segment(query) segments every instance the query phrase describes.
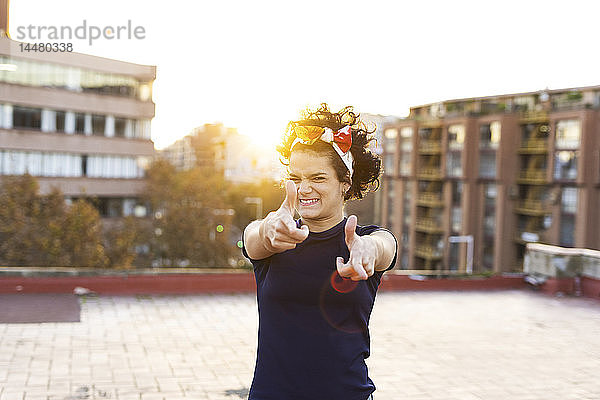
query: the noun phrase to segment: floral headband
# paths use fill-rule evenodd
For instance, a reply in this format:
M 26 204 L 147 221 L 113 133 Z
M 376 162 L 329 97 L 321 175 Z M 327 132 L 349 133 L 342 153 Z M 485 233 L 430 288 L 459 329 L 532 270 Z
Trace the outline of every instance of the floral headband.
M 349 125 L 348 125 L 334 132 L 333 130 L 327 127 L 311 126 L 298 126 L 294 127 L 294 131 L 297 137 L 292 143 L 290 150 L 292 150 L 297 143 L 311 145 L 318 139 L 331 144 L 333 148 L 340 157 L 349 171 L 352 178 L 353 173 L 353 158 L 350 149 L 352 144 L 351 129 Z

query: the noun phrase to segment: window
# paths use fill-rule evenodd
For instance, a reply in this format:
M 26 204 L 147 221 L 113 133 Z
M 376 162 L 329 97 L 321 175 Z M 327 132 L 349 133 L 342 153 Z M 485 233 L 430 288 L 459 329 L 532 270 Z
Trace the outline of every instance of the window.
M 562 191 L 561 205 L 561 209 L 563 213 L 575 213 L 577 208 L 577 204 L 578 194 L 577 188 L 571 187 L 565 187 Z
M 497 188 L 495 184 L 489 184 L 484 186 L 484 216 L 483 227 L 484 233 L 486 238 L 492 238 L 490 246 L 494 247 L 493 246 L 493 236 L 495 233 L 495 220 L 496 212 L 495 212 L 497 192 Z
M 501 126 L 500 122 L 495 121 L 490 124 L 485 124 L 480 126 L 480 138 L 479 147 L 482 149 L 497 149 L 499 145 L 501 134 Z
M 35 176 L 55 176 L 72 177 L 81 176 L 80 163 L 80 156 L 75 154 L 47 152 L 28 152 L 9 150 L 0 151 L 0 175 L 21 175 L 27 172 L 28 173 Z
M 578 198 L 578 189 L 574 187 L 565 187 L 562 189 L 561 202 L 560 231 L 560 246 L 575 246 L 575 239 L 574 235 L 576 222 L 576 214 Z
M 482 151 L 480 152 L 479 165 L 479 176 L 483 178 L 496 178 L 496 152 Z
M 556 151 L 554 158 L 554 178 L 558 180 L 575 180 L 577 177 L 577 166 L 578 152 L 574 151 Z
M 126 128 L 126 137 L 132 137 L 144 139 L 151 139 L 150 120 L 131 120 L 131 128 L 133 132 L 132 136 L 128 136 L 127 131 L 128 128 Z
M 458 206 L 453 206 L 451 212 L 451 228 L 453 233 L 459 234 L 461 230 L 462 224 L 462 210 L 459 204 Z
M 411 174 L 412 154 L 412 139 L 413 131 L 412 127 L 403 127 L 400 131 L 400 141 L 401 139 L 400 148 L 400 174 L 406 176 Z
M 462 175 L 461 152 L 449 152 L 447 155 L 447 175 L 451 177 L 461 177 Z
M 92 117 L 92 134 L 98 136 L 104 136 L 105 130 L 106 121 L 106 117 L 103 115 L 97 115 L 93 114 Z
M 55 112 L 56 124 L 56 131 L 59 132 L 64 132 L 65 130 L 65 126 L 66 112 L 62 111 L 57 111 Z
M 13 127 L 19 129 L 41 129 L 41 109 L 28 107 L 14 106 L 13 109 Z
M 407 232 L 410 225 L 411 221 L 411 182 L 405 182 L 404 187 L 403 211 L 403 217 L 404 228 Z
M 484 269 L 488 270 L 492 270 L 493 268 L 494 254 L 494 248 L 493 241 L 487 242 L 489 241 L 485 241 L 483 247 L 483 258 L 482 262 Z
M 385 134 L 386 139 L 392 140 L 393 141 L 398 135 L 398 130 L 394 128 L 390 128 L 386 129 L 384 134 Z
M 440 130 L 442 128 L 432 128 L 426 127 L 428 128 L 422 127 L 424 128 L 419 128 L 418 135 L 419 133 L 419 140 L 424 142 L 431 141 L 437 141 L 441 139 Z
M 143 101 L 149 100 L 151 96 L 151 82 L 139 82 L 135 78 L 124 75 L 119 75 L 72 67 L 64 66 L 57 64 L 24 60 L 19 58 L 5 57 L 0 57 L 0 64 L 12 64 L 16 66 L 15 70 L 8 73 L 0 72 L 0 82 L 5 82 L 22 85 L 30 86 L 59 88 L 79 92 L 83 90 L 97 93 L 117 96 L 136 97 Z
M 579 120 L 562 120 L 557 122 L 556 131 L 556 143 L 555 147 L 558 149 L 578 149 L 580 145 L 581 128 Z
M 560 239 L 560 245 L 570 247 L 574 246 L 575 216 L 574 214 L 561 214 Z
M 400 261 L 401 269 L 408 269 L 409 267 L 409 255 L 407 250 L 403 249 Z
M 395 192 L 396 182 L 390 180 L 388 183 L 388 196 L 387 202 L 388 200 L 387 215 L 387 229 L 393 229 L 394 225 L 393 220 L 394 222 L 395 206 L 395 197 L 396 193 Z
M 119 217 L 123 215 L 123 203 L 122 199 L 118 198 L 109 198 L 107 202 L 107 205 L 108 217 Z
M 81 166 L 82 176 L 87 176 L 88 172 L 88 156 L 86 155 L 82 155 L 81 158 Z
M 400 133 L 401 131 L 401 138 L 404 139 L 412 139 L 413 133 L 413 128 L 411 127 L 402 127 Z M 408 149 L 407 147 L 403 147 L 404 150 L 412 150 L 412 140 L 403 140 L 403 144 L 408 144 Z
M 384 168 L 384 173 L 389 176 L 394 176 L 395 174 L 394 162 L 395 156 L 393 153 L 386 153 L 388 154 L 384 154 L 383 158 Z
M 448 148 L 451 150 L 462 150 L 464 146 L 465 134 L 465 129 L 464 125 L 450 125 L 448 128 Z
M 71 177 L 86 176 L 98 178 L 117 178 L 134 179 L 143 177 L 148 164 L 147 158 L 141 157 L 102 155 L 86 155 L 52 152 L 28 152 L 8 150 L 0 150 L 0 175 L 21 175 L 27 172 L 36 176 Z
M 533 110 L 535 107 L 535 98 L 532 96 L 521 96 L 513 98 L 514 107 L 516 111 L 522 111 Z
M 75 113 L 75 133 L 82 134 L 85 132 L 85 114 L 81 113 Z
M 449 267 L 451 271 L 457 271 L 459 267 L 459 243 L 454 243 L 450 245 L 449 250 Z
M 411 175 L 411 171 L 412 155 L 410 152 L 403 152 L 401 153 L 400 166 L 400 174 L 406 176 L 407 176 Z
M 452 185 L 452 204 L 456 205 L 460 205 L 461 203 L 462 198 L 463 186 L 462 182 L 453 182 Z
M 128 119 L 115 117 L 114 122 L 115 137 L 125 137 L 126 126 L 127 124 L 127 120 Z

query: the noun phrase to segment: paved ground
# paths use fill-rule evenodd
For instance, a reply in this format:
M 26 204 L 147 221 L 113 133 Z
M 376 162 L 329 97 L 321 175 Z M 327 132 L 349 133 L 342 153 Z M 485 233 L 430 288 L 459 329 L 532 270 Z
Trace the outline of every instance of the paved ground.
M 371 321 L 372 355 L 368 361 L 370 373 L 378 388 L 375 399 L 431 399 L 449 400 L 496 399 L 539 400 L 600 399 L 600 305 L 597 301 L 569 298 L 552 298 L 526 291 L 502 291 L 498 292 L 388 292 L 379 294 Z M 232 400 L 246 398 L 253 371 L 257 324 L 256 302 L 253 295 L 194 296 L 83 297 L 81 323 L 0 324 L 0 400 L 56 399 L 65 400 L 88 399 L 212 399 Z

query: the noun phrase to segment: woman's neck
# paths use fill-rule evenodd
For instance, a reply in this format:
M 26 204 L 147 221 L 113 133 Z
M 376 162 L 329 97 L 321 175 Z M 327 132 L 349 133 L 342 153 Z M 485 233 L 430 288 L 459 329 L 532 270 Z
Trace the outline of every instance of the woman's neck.
M 344 217 L 342 212 L 330 216 L 322 218 L 316 219 L 306 219 L 301 216 L 301 223 L 308 226 L 310 232 L 314 232 L 316 233 L 325 231 L 335 226 L 341 222 Z

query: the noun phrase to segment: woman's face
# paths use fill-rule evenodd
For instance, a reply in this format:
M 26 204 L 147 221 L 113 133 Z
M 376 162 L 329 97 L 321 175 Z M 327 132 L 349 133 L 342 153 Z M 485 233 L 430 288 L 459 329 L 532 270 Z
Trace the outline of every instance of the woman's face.
M 298 190 L 298 198 L 296 206 L 301 217 L 309 223 L 315 222 L 325 228 L 330 221 L 335 225 L 343 215 L 343 208 L 344 204 L 343 193 L 349 188 L 348 184 L 339 181 L 327 155 L 321 155 L 312 151 L 294 150 L 291 155 L 288 169 L 289 173 L 289 179 L 295 183 Z

